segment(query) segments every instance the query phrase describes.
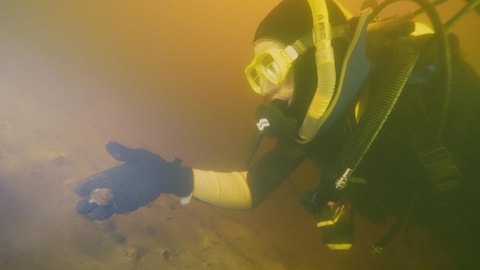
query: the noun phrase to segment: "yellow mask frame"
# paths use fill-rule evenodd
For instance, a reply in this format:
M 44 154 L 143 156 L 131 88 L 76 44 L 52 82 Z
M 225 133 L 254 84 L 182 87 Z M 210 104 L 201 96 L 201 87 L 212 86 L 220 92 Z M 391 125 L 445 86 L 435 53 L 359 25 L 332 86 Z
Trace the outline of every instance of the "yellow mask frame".
M 272 45 L 262 50 L 256 54 L 254 58 L 244 71 L 248 82 L 251 88 L 258 94 L 265 95 L 265 94 L 262 88 L 265 82 L 267 81 L 272 84 L 277 85 L 283 84 L 291 69 L 293 62 L 311 46 L 311 37 L 307 36 L 299 39 L 291 45 L 285 47 Z

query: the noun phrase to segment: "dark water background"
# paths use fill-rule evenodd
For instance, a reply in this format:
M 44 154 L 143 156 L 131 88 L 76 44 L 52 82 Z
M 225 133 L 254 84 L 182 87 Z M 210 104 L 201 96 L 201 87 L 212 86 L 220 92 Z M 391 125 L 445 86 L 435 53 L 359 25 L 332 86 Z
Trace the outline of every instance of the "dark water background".
M 88 222 L 73 212 L 78 197 L 71 192 L 72 185 L 80 179 L 116 164 L 105 152 L 103 146 L 111 138 L 133 147 L 144 147 L 171 159 L 181 157 L 186 165 L 213 170 L 236 170 L 243 164 L 254 129 L 253 114 L 261 99 L 249 90 L 242 71 L 252 56 L 251 40 L 257 24 L 278 1 L 177 1 L 171 0 L 105 1 L 24 1 L 2 0 L 0 4 L 0 269 L 394 269 L 455 269 L 446 253 L 431 244 L 429 235 L 416 226 L 410 230 L 416 241 L 406 247 L 402 236 L 397 237 L 384 255 L 371 255 L 370 244 L 384 234 L 389 224 L 373 224 L 358 216 L 355 245 L 350 252 L 331 252 L 321 244 L 321 233 L 314 226 L 314 221 L 301 207 L 296 194 L 315 186 L 319 173 L 308 161 L 260 207 L 252 211 L 228 211 L 196 202 L 181 208 L 175 198 L 166 196 L 131 214 L 113 217 L 109 222 Z M 480 18 L 472 13 L 454 29 L 459 35 L 465 56 L 480 71 L 478 29 Z M 449 18 L 464 2 L 450 1 L 441 8 L 443 17 Z M 354 11 L 358 10 L 360 1 L 343 1 Z M 411 5 L 401 4 L 389 12 L 394 13 L 409 9 Z

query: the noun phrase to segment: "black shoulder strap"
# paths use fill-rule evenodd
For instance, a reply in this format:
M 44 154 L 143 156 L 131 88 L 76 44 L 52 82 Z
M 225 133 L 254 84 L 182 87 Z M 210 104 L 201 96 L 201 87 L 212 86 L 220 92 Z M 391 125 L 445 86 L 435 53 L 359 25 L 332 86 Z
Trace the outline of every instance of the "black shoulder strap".
M 304 201 L 304 203 L 314 204 L 306 207 L 310 209 L 315 205 L 321 208 L 327 200 L 336 200 L 337 194 L 331 194 L 332 189 L 330 188 L 325 189 L 325 183 L 335 185 L 335 190 L 340 191 L 344 190 L 350 178 L 360 163 L 386 122 L 396 104 L 419 57 L 419 50 L 409 45 L 401 45 L 394 48 L 392 56 L 393 60 L 383 75 L 381 81 L 370 90 L 373 93 L 365 112 L 357 126 L 353 130 L 351 135 L 337 156 L 333 166 L 327 170 L 322 179 L 321 184 L 312 195 L 309 202 Z

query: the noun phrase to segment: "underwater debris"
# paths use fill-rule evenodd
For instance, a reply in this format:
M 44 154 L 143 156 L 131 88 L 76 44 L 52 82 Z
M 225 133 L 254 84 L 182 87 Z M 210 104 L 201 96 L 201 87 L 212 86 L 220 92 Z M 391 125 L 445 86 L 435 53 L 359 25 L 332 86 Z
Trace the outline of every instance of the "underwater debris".
M 122 244 L 126 241 L 126 237 L 123 235 L 119 233 L 115 232 L 111 234 L 111 236 L 114 242 L 118 244 Z
M 167 249 L 162 252 L 162 256 L 165 261 L 169 261 L 170 260 L 172 255 L 172 251 L 171 251 Z
M 142 254 L 142 249 L 139 247 L 135 245 L 132 244 L 128 246 L 127 247 L 125 251 L 125 256 L 130 258 L 133 260 L 137 260 L 141 258 Z

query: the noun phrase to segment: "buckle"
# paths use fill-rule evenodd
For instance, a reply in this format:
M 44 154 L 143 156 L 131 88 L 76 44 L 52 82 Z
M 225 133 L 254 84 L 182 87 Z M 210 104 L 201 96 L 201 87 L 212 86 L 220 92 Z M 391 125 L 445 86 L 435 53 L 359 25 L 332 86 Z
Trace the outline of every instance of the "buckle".
M 351 248 L 353 240 L 353 235 L 352 212 L 350 203 L 346 202 L 337 203 L 330 200 L 316 215 L 317 221 L 317 227 L 322 228 L 323 234 L 323 242 L 329 249 L 336 250 L 348 250 Z
M 351 205 L 346 203 L 336 203 L 330 200 L 321 210 L 321 211 L 316 214 L 317 222 L 317 227 L 321 228 L 327 226 L 334 225 L 341 220 L 350 222 L 351 216 Z

